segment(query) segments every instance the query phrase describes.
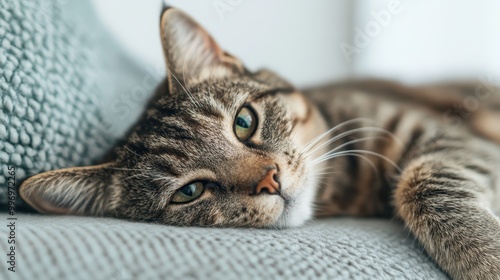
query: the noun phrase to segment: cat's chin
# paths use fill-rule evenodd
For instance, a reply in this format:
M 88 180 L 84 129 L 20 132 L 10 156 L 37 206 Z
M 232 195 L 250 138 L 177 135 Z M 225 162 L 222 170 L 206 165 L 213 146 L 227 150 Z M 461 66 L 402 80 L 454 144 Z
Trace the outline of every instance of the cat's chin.
M 283 211 L 278 219 L 273 226 L 280 228 L 289 228 L 302 226 L 306 222 L 312 218 L 313 212 L 313 202 L 315 194 L 315 188 L 310 186 L 306 186 L 301 194 L 297 195 L 293 198 L 286 199 L 286 202 Z
M 274 226 L 274 227 L 281 228 L 290 228 L 302 226 L 304 223 L 310 219 L 312 215 L 312 211 L 308 208 L 304 208 L 303 211 L 299 211 L 294 209 L 288 210 L 290 209 L 285 209 L 282 214 L 276 222 Z

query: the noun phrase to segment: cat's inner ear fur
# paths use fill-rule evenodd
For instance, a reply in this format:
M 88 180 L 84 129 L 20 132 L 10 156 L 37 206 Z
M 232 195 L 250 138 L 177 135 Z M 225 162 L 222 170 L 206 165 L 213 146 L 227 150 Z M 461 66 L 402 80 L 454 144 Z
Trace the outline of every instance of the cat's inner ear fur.
M 168 8 L 161 14 L 160 29 L 161 37 L 168 74 L 169 89 L 171 93 L 182 91 L 191 83 L 197 83 L 210 78 L 221 78 L 244 72 L 244 67 L 239 60 L 223 51 L 207 31 L 186 14 L 174 8 Z
M 112 164 L 108 163 L 94 166 L 69 168 L 42 173 L 29 178 L 20 186 L 19 191 L 21 198 L 38 211 L 44 213 L 64 214 L 87 215 L 94 215 L 103 216 L 113 211 L 117 200 L 117 191 L 120 189 L 114 185 Z

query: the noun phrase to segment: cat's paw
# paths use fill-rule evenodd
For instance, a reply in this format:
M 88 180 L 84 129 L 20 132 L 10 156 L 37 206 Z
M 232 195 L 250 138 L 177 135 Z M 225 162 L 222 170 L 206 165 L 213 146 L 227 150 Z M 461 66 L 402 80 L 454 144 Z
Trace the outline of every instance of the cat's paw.
M 479 260 L 479 264 L 476 263 L 469 268 L 464 269 L 460 269 L 451 273 L 449 273 L 452 279 L 459 280 L 474 280 L 478 279 L 485 280 L 500 280 L 500 260 L 498 257 L 494 258 L 487 258 L 483 257 Z
M 448 263 L 449 267 L 448 272 L 453 279 L 462 280 L 473 280 L 477 279 L 492 280 L 500 280 L 500 224 L 496 223 L 487 226 L 483 224 L 482 231 L 472 238 L 457 239 L 457 243 L 451 246 L 455 248 L 455 259 Z M 488 229 L 493 231 L 488 232 Z

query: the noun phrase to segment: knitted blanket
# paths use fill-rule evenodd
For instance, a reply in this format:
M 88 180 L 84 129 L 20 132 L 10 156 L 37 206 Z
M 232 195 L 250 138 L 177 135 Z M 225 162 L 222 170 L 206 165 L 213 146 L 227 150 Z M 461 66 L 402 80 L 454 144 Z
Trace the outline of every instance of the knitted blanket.
M 130 66 L 124 65 L 128 63 L 98 22 L 88 1 L 62 0 L 0 0 L 0 185 L 4 185 L 8 176 L 9 166 L 15 166 L 18 183 L 28 176 L 49 170 L 72 166 L 89 165 L 97 160 L 107 151 L 140 111 L 142 102 L 147 96 L 134 99 L 135 104 L 127 104 L 131 90 L 135 86 L 141 84 L 140 78 Z M 0 191 L 0 206 L 6 202 L 6 188 L 2 187 Z M 108 118 L 104 116 L 103 112 L 107 112 Z
M 399 223 L 382 220 L 330 219 L 317 221 L 300 228 L 284 230 L 191 228 L 174 227 L 161 225 L 136 223 L 119 220 L 81 217 L 28 215 L 17 215 L 16 237 L 18 245 L 15 249 L 17 269 L 15 273 L 7 270 L 8 263 L 4 253 L 0 259 L 0 279 L 28 279 L 53 280 L 62 279 L 101 280 L 168 279 L 324 279 L 426 279 L 447 279 L 444 273 L 440 271 Z M 0 215 L 0 236 L 7 237 L 6 215 Z M 2 238 L 0 245 L 1 252 L 9 252 L 6 238 Z

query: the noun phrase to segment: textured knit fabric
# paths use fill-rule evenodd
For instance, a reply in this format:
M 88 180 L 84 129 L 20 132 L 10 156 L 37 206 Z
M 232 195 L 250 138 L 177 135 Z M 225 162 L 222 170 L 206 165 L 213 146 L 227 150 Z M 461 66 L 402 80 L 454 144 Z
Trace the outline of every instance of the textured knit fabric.
M 17 215 L 16 239 L 18 245 L 16 251 L 18 267 L 15 273 L 6 270 L 5 253 L 0 259 L 0 279 L 38 279 L 42 280 L 75 279 L 131 280 L 136 279 L 292 279 L 447 279 L 444 273 L 439 270 L 400 224 L 383 220 L 330 219 L 313 222 L 302 228 L 283 230 L 188 228 L 128 222 L 120 220 L 79 217 L 65 217 L 30 215 Z M 1 252 L 6 252 L 6 215 L 0 215 Z
M 123 110 L 123 101 L 116 98 L 109 101 L 110 97 L 117 96 L 119 92 L 128 93 L 125 72 L 126 67 L 118 66 L 120 62 L 119 56 L 106 34 L 97 23 L 90 5 L 87 1 L 65 0 L 0 0 L 0 184 L 4 185 L 8 170 L 7 166 L 16 166 L 16 178 L 19 182 L 27 176 L 49 170 L 72 166 L 87 165 L 97 160 L 110 148 L 121 130 L 113 126 L 115 121 L 130 125 L 131 121 L 115 120 L 111 121 L 104 119 L 102 111 Z M 5 188 L 0 188 L 0 204 L 4 204 L 6 199 Z M 140 110 L 140 104 L 135 104 L 135 110 Z M 136 85 L 141 83 L 136 77 Z

